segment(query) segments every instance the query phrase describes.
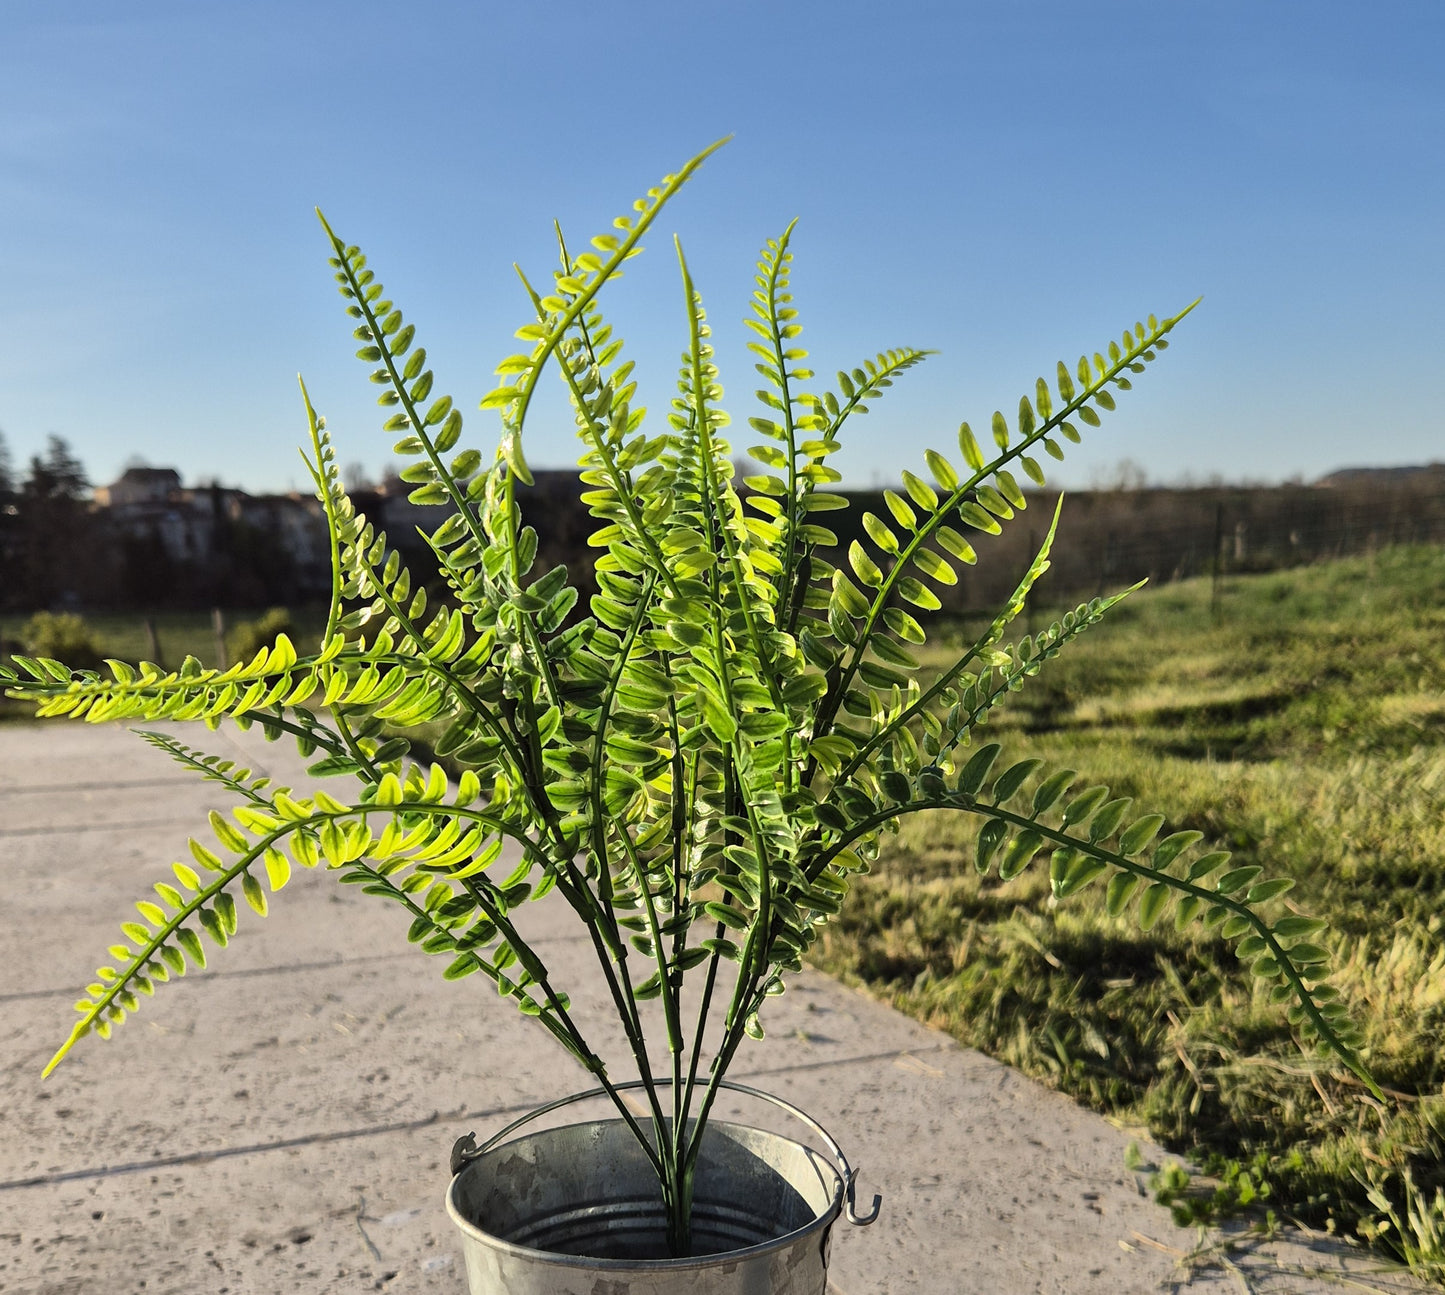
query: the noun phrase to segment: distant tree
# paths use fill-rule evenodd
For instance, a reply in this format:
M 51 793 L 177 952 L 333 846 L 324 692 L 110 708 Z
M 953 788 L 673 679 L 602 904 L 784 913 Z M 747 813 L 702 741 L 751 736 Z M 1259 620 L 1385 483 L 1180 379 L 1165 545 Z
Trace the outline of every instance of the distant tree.
M 32 457 L 26 479 L 21 483 L 16 503 L 18 540 L 15 566 L 20 575 L 15 588 L 6 590 L 7 601 L 34 609 L 77 604 L 104 588 L 109 565 L 109 550 L 95 543 L 88 508 L 89 482 L 83 465 L 64 438 L 51 434 L 44 454 Z
M 7 503 L 13 503 L 13 498 L 15 487 L 12 456 L 2 430 L 0 432 L 0 507 Z
M 56 503 L 77 504 L 84 500 L 91 488 L 83 464 L 71 451 L 69 444 L 60 436 L 52 434 L 48 437 L 45 455 L 32 457 L 29 476 L 24 484 L 23 492 L 27 500 Z
M 0 431 L 0 607 L 18 605 L 19 564 L 18 559 L 18 506 L 16 500 L 16 485 L 11 454 L 4 436 Z
M 343 469 L 343 478 L 348 494 L 354 495 L 364 492 L 375 492 L 377 484 L 372 478 L 365 464 L 359 461 L 346 464 Z
M 1143 467 L 1136 461 L 1131 458 L 1122 458 L 1112 468 L 1104 469 L 1096 468 L 1091 474 L 1091 489 L 1099 491 L 1120 492 L 1142 491 L 1147 487 L 1147 475 Z

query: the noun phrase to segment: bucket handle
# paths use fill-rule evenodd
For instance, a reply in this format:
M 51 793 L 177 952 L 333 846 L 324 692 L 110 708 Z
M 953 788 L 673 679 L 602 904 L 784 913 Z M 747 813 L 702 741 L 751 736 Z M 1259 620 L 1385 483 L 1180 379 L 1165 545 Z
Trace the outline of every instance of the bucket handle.
M 856 1207 L 856 1183 L 858 1170 L 850 1165 L 840 1146 L 818 1122 L 792 1104 L 772 1094 L 738 1083 L 724 1080 L 718 1082 L 718 1087 L 765 1101 L 777 1107 L 807 1126 L 824 1142 L 840 1167 L 844 1190 L 845 1214 L 850 1223 L 866 1227 L 878 1218 L 882 1201 L 881 1195 L 875 1194 L 868 1214 L 859 1214 Z M 506 1126 L 479 1146 L 471 1132 L 456 1140 L 451 1153 L 451 1171 L 454 1178 L 472 1160 L 480 1157 L 519 1129 L 544 1115 L 561 1108 L 607 1094 L 607 1089 L 600 1087 L 558 1099 L 533 1109 Z M 647 1087 L 641 1080 L 635 1080 L 613 1085 L 613 1091 L 634 1090 Z

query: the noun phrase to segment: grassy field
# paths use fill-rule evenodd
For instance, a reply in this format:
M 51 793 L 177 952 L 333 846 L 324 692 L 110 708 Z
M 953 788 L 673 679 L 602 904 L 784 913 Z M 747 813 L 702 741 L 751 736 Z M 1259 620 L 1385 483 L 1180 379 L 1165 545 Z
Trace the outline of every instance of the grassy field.
M 1105 912 L 1101 885 L 1054 907 L 1042 865 L 1010 884 L 977 877 L 972 865 L 973 829 L 962 815 L 919 816 L 904 825 L 817 948 L 817 963 L 932 1024 L 1225 1173 L 1264 1178 L 1275 1211 L 1349 1233 L 1383 1214 L 1366 1185 L 1389 1198 L 1403 1217 L 1406 1199 L 1445 1225 L 1445 1164 L 1445 946 L 1440 935 L 1445 884 L 1445 551 L 1402 548 L 1363 558 L 1226 582 L 1216 617 L 1207 580 L 1137 594 L 1045 671 L 989 727 L 1007 757 L 1034 753 L 1126 795 L 1273 873 L 1297 878 L 1290 906 L 1331 920 L 1340 971 L 1335 980 L 1368 1033 L 1368 1062 L 1390 1099 L 1380 1105 L 1356 1082 L 1306 1060 L 1294 1044 L 1282 1008 L 1270 1006 L 1226 946 L 1196 924 L 1180 935 L 1166 922 L 1149 934 Z

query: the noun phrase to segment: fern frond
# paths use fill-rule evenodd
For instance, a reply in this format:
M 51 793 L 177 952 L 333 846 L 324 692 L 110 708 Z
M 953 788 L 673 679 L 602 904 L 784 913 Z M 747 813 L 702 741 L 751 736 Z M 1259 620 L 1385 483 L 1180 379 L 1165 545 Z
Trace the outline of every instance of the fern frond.
M 241 841 L 240 857 L 227 866 L 215 852 L 193 839 L 188 843 L 195 860 L 215 878 L 206 882 L 187 864 L 174 864 L 177 885 L 161 882 L 155 889 L 161 902 L 142 900 L 135 905 L 143 922 L 129 921 L 121 926 L 128 943 L 111 946 L 110 951 L 121 967 L 102 966 L 76 1007 L 81 1016 L 66 1041 L 45 1066 L 41 1077 L 48 1076 L 79 1040 L 93 1030 L 103 1038 L 140 1006 L 135 992 L 151 996 L 157 983 L 186 973 L 186 958 L 202 969 L 207 961 L 199 933 L 185 923 L 192 919 L 215 944 L 223 948 L 236 930 L 236 904 L 229 888 L 239 880 L 248 902 L 263 916 L 266 909 L 265 894 L 249 869 L 275 851 L 276 843 L 299 829 L 296 823 L 280 825 L 253 843 L 217 814 L 211 820 L 223 849 L 231 853 Z M 280 888 L 275 879 L 282 873 L 269 870 L 275 890 Z
M 557 292 L 539 300 L 546 320 L 518 329 L 519 340 L 534 342 L 531 352 L 506 359 L 498 369 L 505 382 L 482 399 L 482 407 L 500 409 L 504 425 L 503 455 L 512 471 L 526 484 L 531 479 L 520 456 L 520 431 L 541 371 L 579 315 L 608 281 L 620 274 L 622 263 L 640 250 L 639 240 L 667 204 L 713 152 L 727 142 L 724 138 L 709 146 L 633 204 L 634 216 L 619 216 L 613 223 L 622 235 L 602 234 L 591 240 L 596 251 L 577 258 L 573 272 L 558 280 Z
M 1037 758 L 1021 761 L 993 776 L 1000 748 L 993 742 L 977 750 L 950 787 L 935 768 L 888 785 L 891 802 L 853 824 L 814 865 L 820 871 L 889 819 L 927 809 L 953 809 L 983 818 L 975 860 L 980 873 L 996 869 L 1002 881 L 1016 877 L 1046 851 L 1050 853 L 1050 879 L 1056 897 L 1066 898 L 1108 874 L 1108 911 L 1119 916 L 1137 899 L 1137 920 L 1146 931 L 1173 905 L 1179 930 L 1198 920 L 1228 941 L 1257 978 L 1271 985 L 1274 1002 L 1293 1001 L 1288 1014 L 1303 1040 L 1335 1054 L 1378 1097 L 1379 1090 L 1357 1053 L 1363 1039 L 1328 980 L 1329 953 L 1312 940 L 1325 928 L 1322 921 L 1288 915 L 1270 920 L 1260 911 L 1294 884 L 1288 879 L 1261 880 L 1259 866 L 1231 867 L 1229 851 L 1196 852 L 1202 834 L 1186 830 L 1158 837 L 1166 822 L 1161 814 L 1131 815 L 1132 803 L 1097 786 L 1070 797 L 1073 770 L 1050 773 Z M 1017 804 L 1029 784 L 1035 789 L 1024 805 Z
M 262 647 L 249 662 L 239 662 L 225 671 L 205 667 L 189 656 L 178 671 L 164 672 L 152 663 L 143 662 L 137 670 L 121 662 L 111 662 L 111 680 L 89 671 L 58 677 L 38 661 L 30 682 L 19 680 L 9 695 L 37 703 L 37 714 L 47 717 L 65 715 L 93 722 L 124 718 L 163 719 L 212 719 L 223 714 L 239 718 L 274 707 L 293 710 L 317 691 L 319 668 L 335 659 L 345 645 L 338 640 L 318 655 L 299 658 L 288 637 L 282 633 L 271 647 Z M 14 659 L 25 669 L 28 657 Z
M 223 948 L 237 929 L 236 886 L 258 915 L 267 915 L 266 891 L 252 871 L 264 871 L 272 894 L 289 881 L 292 860 L 308 868 L 322 862 L 342 873 L 341 879 L 400 902 L 414 914 L 412 938 L 430 953 L 452 952 L 449 979 L 481 969 L 530 1016 L 555 1011 L 555 1003 L 539 1008 L 526 991 L 546 976 L 540 961 L 518 941 L 505 915 L 512 907 L 544 891 L 524 879 L 540 865 L 556 884 L 554 868 L 508 817 L 509 792 L 495 787 L 487 811 L 470 808 L 481 786 L 473 774 L 449 803 L 446 773 L 435 764 L 426 775 L 414 765 L 404 779 L 388 773 L 366 801 L 347 805 L 321 792 L 304 799 L 153 732 L 146 739 L 207 777 L 223 783 L 250 802 L 234 810 L 230 820 L 213 811 L 210 818 L 216 848 L 192 839 L 188 846 L 199 871 L 187 864 L 173 864 L 174 880 L 154 887 L 159 901 L 143 900 L 136 905 L 141 920 L 122 924 L 126 942 L 109 948 L 120 965 L 102 967 L 77 1007 L 81 1018 L 43 1072 L 48 1075 L 78 1041 L 93 1030 L 103 1038 L 139 1006 L 138 994 L 152 995 L 155 984 L 185 973 L 187 960 L 201 968 L 207 963 L 201 935 Z M 499 857 L 503 837 L 519 842 L 525 861 L 505 882 L 495 886 L 482 875 Z M 368 826 L 368 815 L 385 810 L 390 823 L 378 838 Z M 507 977 L 504 968 L 521 957 L 524 975 Z M 498 934 L 512 932 L 511 946 Z
M 342 242 L 318 208 L 317 215 L 333 251 L 331 259 L 340 293 L 349 303 L 346 312 L 359 321 L 353 336 L 362 343 L 356 357 L 377 366 L 371 380 L 386 388 L 377 400 L 384 406 L 401 406 L 384 424 L 384 431 L 406 433 L 393 447 L 395 453 L 419 460 L 403 471 L 402 479 L 418 486 L 408 498 L 418 505 L 451 502 L 458 516 L 467 519 L 467 478 L 459 479 L 442 457 L 455 447 L 462 433 L 462 417 L 449 395 L 431 396 L 435 376 L 426 366 L 425 348 L 412 349 L 415 331 L 385 294 L 359 247 Z
M 188 746 L 168 734 L 144 730 L 133 730 L 145 741 L 184 766 L 193 770 L 208 780 L 219 782 L 233 792 L 256 804 L 270 804 L 269 796 L 279 792 L 288 794 L 291 788 L 275 784 L 269 776 L 259 775 L 253 777 L 252 771 L 233 762 Z
M 976 661 L 992 667 L 1030 664 L 1029 674 L 1036 673 L 1043 661 L 1056 654 L 1067 640 L 1098 619 L 1125 594 L 1099 601 L 1098 608 L 1087 615 L 1076 614 L 1068 629 L 1058 622 L 1032 642 L 1017 660 L 995 650 L 1006 630 L 1024 608 L 1035 583 L 1046 573 L 1062 505 L 1061 495 L 1043 543 L 1019 583 L 985 631 L 909 705 L 890 717 L 835 775 L 835 781 L 844 782 L 878 748 L 920 716 L 937 698 L 956 697 L 955 685 Z M 891 667 L 917 668 L 911 657 L 901 661 L 886 647 L 892 640 L 876 632 L 869 645 L 871 651 L 891 659 Z M 964 711 L 970 718 L 950 723 L 953 743 L 966 738 L 973 724 L 987 712 L 988 707 Z M 925 749 L 936 764 L 947 749 L 939 731 L 925 736 Z M 999 696 L 1017 681 L 1007 674 Z M 978 680 L 969 674 L 965 687 L 973 686 Z M 895 651 L 904 652 L 900 643 Z
M 945 490 L 943 497 L 921 477 L 905 472 L 902 477 L 907 498 L 892 491 L 884 492 L 892 524 L 870 514 L 864 525 L 890 564 L 886 572 L 869 558 L 869 567 L 879 573 L 867 596 L 841 571 L 833 570 L 826 618 L 810 625 L 812 657 L 830 672 L 829 691 L 819 710 L 818 731 L 828 734 L 865 664 L 865 651 L 895 598 L 926 611 L 937 610 L 942 602 L 918 576 L 946 585 L 957 580 L 950 562 L 931 545 L 937 544 L 958 561 L 975 561 L 972 544 L 946 524 L 955 516 L 970 528 L 992 534 L 1028 502 L 1006 465 L 1018 460 L 1034 481 L 1043 482 L 1042 470 L 1025 452 L 1060 428 L 1068 439 L 1079 439 L 1069 417 L 1097 426 L 1097 408 L 1114 408 L 1108 385 L 1129 385 L 1125 373 L 1141 370 L 1167 342 L 1166 335 L 1198 302 L 1162 323 L 1153 317 L 1125 335 L 1124 347 L 1112 342 L 1109 361 L 1100 356 L 1095 370 L 1081 364 L 1083 386 L 1077 390 L 1061 365 L 1059 381 L 1063 404 L 1056 412 L 1042 378 L 1035 393 L 1045 417 L 1040 421 L 1027 397 L 1020 404 L 1018 443 L 1011 442 L 1012 431 L 1001 413 L 993 416 L 994 437 L 1000 453 L 988 461 L 966 422 L 960 429 L 960 445 L 971 474 L 963 480 L 944 456 L 930 449 L 925 456 L 931 473 Z

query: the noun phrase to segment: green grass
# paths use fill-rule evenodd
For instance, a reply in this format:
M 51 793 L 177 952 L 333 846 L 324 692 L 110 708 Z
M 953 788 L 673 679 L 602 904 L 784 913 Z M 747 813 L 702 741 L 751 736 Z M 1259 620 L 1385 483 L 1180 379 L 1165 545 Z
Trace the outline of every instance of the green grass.
M 1080 771 L 1080 783 L 1103 782 L 1270 871 L 1298 879 L 1288 905 L 1332 921 L 1339 987 L 1367 1031 L 1369 1065 L 1390 1096 L 1382 1106 L 1355 1081 L 1300 1054 L 1281 1008 L 1269 1004 L 1226 946 L 1196 924 L 1181 935 L 1167 923 L 1144 935 L 1131 917 L 1109 918 L 1099 886 L 1055 907 L 1041 867 L 1007 885 L 975 875 L 972 823 L 946 812 L 906 821 L 817 948 L 817 964 L 1127 1124 L 1217 1167 L 1232 1159 L 1266 1164 L 1272 1208 L 1316 1225 L 1375 1233 L 1380 1186 L 1403 1209 L 1408 1171 L 1423 1198 L 1445 1182 L 1445 941 L 1445 552 L 1407 548 L 1331 564 L 1227 581 L 1216 619 L 1207 580 L 1137 594 L 1045 671 L 989 727 L 1007 757 L 1029 752 Z

